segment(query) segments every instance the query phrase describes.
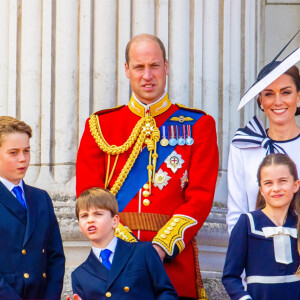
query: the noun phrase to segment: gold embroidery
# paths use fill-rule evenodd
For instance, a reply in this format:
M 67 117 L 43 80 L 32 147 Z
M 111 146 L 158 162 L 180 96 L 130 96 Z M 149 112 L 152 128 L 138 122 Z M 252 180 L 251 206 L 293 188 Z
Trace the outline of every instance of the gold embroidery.
M 137 240 L 130 232 L 132 231 L 129 228 L 124 226 L 123 226 L 120 222 L 115 230 L 115 236 L 127 242 L 137 242 Z
M 149 105 L 150 115 L 152 117 L 158 116 L 168 110 L 172 104 L 168 97 L 168 96 L 167 92 L 166 94 L 161 100 L 156 103 L 152 105 Z M 135 99 L 133 95 L 132 95 L 128 105 L 128 108 L 135 114 L 143 118 L 146 114 L 146 110 L 145 112 L 146 107 L 142 105 Z
M 188 228 L 197 224 L 197 221 L 193 218 L 188 216 L 182 215 L 174 215 L 158 232 L 154 238 L 152 242 L 159 245 L 165 250 L 168 255 L 172 256 L 174 249 L 176 243 L 180 253 L 185 247 L 183 239 L 184 231 Z

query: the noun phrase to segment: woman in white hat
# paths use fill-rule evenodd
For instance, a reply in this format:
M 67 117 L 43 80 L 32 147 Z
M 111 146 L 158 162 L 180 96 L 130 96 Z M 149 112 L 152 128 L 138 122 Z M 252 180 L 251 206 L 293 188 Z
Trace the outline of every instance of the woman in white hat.
M 266 131 L 263 124 L 256 116 L 247 124 L 245 128 L 239 129 L 231 143 L 228 166 L 228 207 L 227 222 L 229 234 L 238 219 L 240 214 L 255 210 L 256 200 L 258 189 L 258 184 L 256 178 L 258 166 L 267 154 L 280 152 L 287 154 L 296 164 L 299 174 L 300 172 L 300 129 L 296 122 L 295 115 L 300 114 L 300 80 L 299 69 L 294 64 L 300 60 L 300 48 L 299 48 L 282 61 L 275 61 L 281 53 L 269 64 L 264 67 L 260 72 L 255 83 L 246 93 L 241 101 L 240 108 L 253 98 L 258 95 L 257 101 L 260 109 L 264 112 L 269 121 L 269 127 Z

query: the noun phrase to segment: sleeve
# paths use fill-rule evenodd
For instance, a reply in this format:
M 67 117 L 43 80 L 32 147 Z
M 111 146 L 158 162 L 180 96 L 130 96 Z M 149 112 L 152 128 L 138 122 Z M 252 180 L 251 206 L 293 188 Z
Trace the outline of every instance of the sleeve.
M 218 155 L 217 138 L 214 119 L 208 115 L 203 115 L 196 123 L 193 127 L 193 133 L 194 143 L 191 150 L 188 171 L 188 184 L 184 196 L 184 201 L 174 212 L 172 217 L 165 226 L 161 228 L 153 240 L 153 243 L 161 246 L 172 259 L 184 249 L 186 244 L 190 243 L 191 239 L 196 235 L 206 219 L 211 209 L 213 201 L 218 171 L 218 163 L 219 159 Z M 165 238 L 160 238 L 170 231 L 172 227 L 171 233 Z
M 105 173 L 105 154 L 101 151 L 99 147 L 95 141 L 90 131 L 89 122 L 89 118 L 86 122 L 84 133 L 83 133 L 78 151 L 76 165 L 76 193 L 77 197 L 83 192 L 88 189 L 94 187 L 104 187 Z
M 48 194 L 45 192 L 48 203 L 50 218 L 50 233 L 47 250 L 47 287 L 44 296 L 45 299 L 49 299 L 53 300 L 55 299 L 59 300 L 60 299 L 63 286 L 63 281 L 65 269 L 65 259 L 59 227 L 54 211 L 53 207 L 52 202 Z
M 6 280 L 1 274 L 0 277 L 0 299 L 13 300 L 22 300 L 18 294 L 16 292 L 9 284 Z
M 252 299 L 248 292 L 244 290 L 244 287 L 242 283 L 241 275 L 247 263 L 248 239 L 248 233 L 247 216 L 243 214 L 240 217 L 237 223 L 233 229 L 230 237 L 229 244 L 224 267 L 223 273 L 222 282 L 227 292 L 232 300 L 247 299 Z
M 72 272 L 71 275 L 71 282 L 72 286 L 73 294 L 77 294 L 82 300 L 88 300 L 85 296 L 85 295 L 79 282 L 78 281 L 78 280 L 74 272 Z
M 237 148 L 231 144 L 230 148 L 228 164 L 228 199 L 227 203 L 228 211 L 226 218 L 228 229 L 229 234 L 230 234 L 240 215 L 249 211 L 247 195 L 246 189 L 245 174 L 245 169 L 244 162 L 242 157 L 241 150 Z
M 150 243 L 145 243 L 146 250 L 145 255 L 145 259 L 147 264 L 147 268 L 149 273 L 151 282 L 155 296 L 155 300 L 173 300 L 178 299 L 177 293 L 170 280 L 161 261 L 157 252 Z

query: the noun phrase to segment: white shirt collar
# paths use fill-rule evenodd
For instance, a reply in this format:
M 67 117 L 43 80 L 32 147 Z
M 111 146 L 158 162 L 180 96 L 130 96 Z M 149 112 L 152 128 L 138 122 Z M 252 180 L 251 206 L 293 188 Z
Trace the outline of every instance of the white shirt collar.
M 164 94 L 157 100 L 156 101 L 146 105 L 147 104 L 142 103 L 135 95 L 133 91 L 133 96 L 136 101 L 145 108 L 145 111 L 149 110 L 149 107 L 157 103 L 162 100 L 165 96 L 167 92 L 165 91 L 164 90 Z
M 108 245 L 104 248 L 99 248 L 92 246 L 93 253 L 95 254 L 98 259 L 99 259 L 100 253 L 101 251 L 105 249 L 109 249 L 112 253 L 110 259 L 111 261 L 111 257 L 112 259 L 115 252 L 115 250 L 117 243 L 118 240 L 117 237 L 114 237 Z
M 0 180 L 9 191 L 12 192 L 12 190 L 16 185 L 6 179 L 5 179 L 2 177 L 0 177 Z M 16 186 L 20 186 L 22 189 L 22 190 L 24 194 L 23 181 L 24 180 L 20 180 L 19 184 Z

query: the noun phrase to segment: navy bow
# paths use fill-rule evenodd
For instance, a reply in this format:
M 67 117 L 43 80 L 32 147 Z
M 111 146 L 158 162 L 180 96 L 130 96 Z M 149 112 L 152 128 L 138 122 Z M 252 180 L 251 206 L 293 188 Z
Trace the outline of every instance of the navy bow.
M 281 147 L 274 141 L 267 136 L 264 126 L 260 119 L 255 115 L 248 123 L 244 128 L 240 128 L 236 133 L 232 141 L 232 144 L 241 149 L 262 147 L 266 149 L 266 155 L 273 153 L 281 153 L 286 154 L 285 150 Z

